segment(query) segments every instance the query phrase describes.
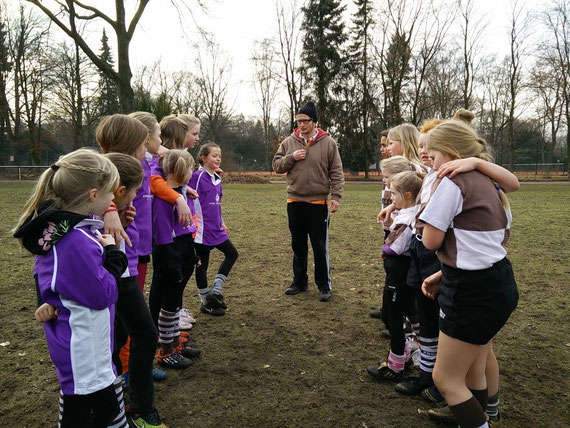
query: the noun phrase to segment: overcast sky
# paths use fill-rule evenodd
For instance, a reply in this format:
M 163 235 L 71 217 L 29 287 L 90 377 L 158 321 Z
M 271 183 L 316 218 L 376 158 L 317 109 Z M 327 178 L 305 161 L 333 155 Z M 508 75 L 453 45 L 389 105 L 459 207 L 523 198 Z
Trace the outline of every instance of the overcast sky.
M 250 60 L 255 41 L 277 36 L 276 12 L 274 0 L 204 0 L 208 8 L 207 15 L 196 6 L 197 0 L 183 0 L 194 8 L 194 16 L 197 22 L 211 33 L 232 62 L 232 86 L 234 90 L 231 102 L 235 102 L 235 111 L 248 115 L 258 115 L 254 92 L 251 85 L 253 70 Z M 169 0 L 150 0 L 131 43 L 131 59 L 134 71 L 139 66 L 152 64 L 159 59 L 165 70 L 175 70 L 194 67 L 194 52 L 192 45 L 200 40 L 195 24 L 189 17 L 186 22 L 181 22 L 178 13 Z M 485 48 L 492 52 L 500 52 L 504 54 L 508 52 L 508 16 L 512 0 L 475 0 L 477 12 L 485 16 L 489 24 L 485 33 L 488 42 Z M 101 37 L 101 26 L 91 26 L 88 38 L 90 44 L 98 51 Z M 84 0 L 89 4 L 95 4 L 106 9 L 110 16 L 114 17 L 114 0 Z M 538 8 L 548 0 L 518 0 L 530 8 Z M 133 11 L 134 0 L 126 0 L 127 10 Z M 114 35 L 108 30 L 110 41 L 114 44 Z M 18 0 L 7 0 L 13 5 L 18 4 Z M 345 0 L 345 4 L 353 3 Z

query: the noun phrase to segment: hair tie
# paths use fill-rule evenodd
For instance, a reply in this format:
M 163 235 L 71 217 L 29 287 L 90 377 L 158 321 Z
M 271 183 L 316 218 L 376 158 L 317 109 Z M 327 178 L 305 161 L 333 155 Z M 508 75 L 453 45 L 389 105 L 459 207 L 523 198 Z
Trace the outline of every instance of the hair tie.
M 411 171 L 415 171 L 415 168 L 412 162 L 410 160 L 409 165 Z
M 50 167 L 55 173 L 60 167 L 55 164 L 53 164 Z

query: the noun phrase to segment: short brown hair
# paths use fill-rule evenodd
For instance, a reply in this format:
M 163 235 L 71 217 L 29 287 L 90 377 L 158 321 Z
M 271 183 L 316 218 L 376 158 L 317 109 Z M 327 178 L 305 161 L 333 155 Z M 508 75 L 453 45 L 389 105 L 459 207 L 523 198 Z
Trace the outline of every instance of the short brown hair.
M 113 114 L 115 115 L 106 116 L 101 119 L 96 130 L 96 139 L 103 153 L 114 152 L 123 153 L 129 155 L 134 155 L 138 147 L 144 143 L 149 133 L 145 125 L 140 121 L 127 115 L 121 114 Z
M 115 165 L 119 173 L 120 181 L 120 185 L 124 186 L 128 191 L 141 185 L 144 177 L 144 172 L 140 162 L 132 156 L 121 153 L 110 153 L 103 155 L 106 157 Z
M 186 123 L 175 115 L 170 115 L 163 118 L 160 123 L 161 131 L 161 135 L 163 146 L 169 149 L 183 149 L 187 131 L 188 131 L 188 127 Z

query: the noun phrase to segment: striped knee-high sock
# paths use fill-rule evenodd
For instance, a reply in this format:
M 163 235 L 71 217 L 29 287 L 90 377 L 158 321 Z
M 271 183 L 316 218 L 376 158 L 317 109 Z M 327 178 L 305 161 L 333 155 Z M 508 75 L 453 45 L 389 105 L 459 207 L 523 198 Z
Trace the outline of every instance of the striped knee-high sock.
M 119 413 L 115 417 L 109 426 L 120 428 L 127 428 L 128 426 L 124 405 L 124 399 L 122 385 L 121 381 L 118 376 L 114 382 L 114 386 L 115 392 L 119 406 Z
M 436 357 L 438 345 L 438 337 L 430 338 L 426 338 L 421 336 L 419 337 L 420 349 L 420 370 L 427 373 L 433 373 Z
M 172 344 L 177 331 L 179 335 L 179 325 L 178 327 L 179 320 L 178 315 L 178 311 L 175 312 L 167 311 L 161 308 L 159 315 L 158 323 L 159 331 L 159 344 Z
M 492 420 L 497 420 L 499 416 L 499 395 L 498 391 L 495 395 L 488 397 L 488 399 L 485 411 L 486 415 Z

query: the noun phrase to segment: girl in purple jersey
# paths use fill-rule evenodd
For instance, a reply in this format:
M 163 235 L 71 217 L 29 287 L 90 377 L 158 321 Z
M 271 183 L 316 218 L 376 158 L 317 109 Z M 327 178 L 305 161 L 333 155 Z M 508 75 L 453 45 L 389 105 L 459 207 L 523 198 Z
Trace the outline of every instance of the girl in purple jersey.
M 97 426 L 127 427 L 121 387 L 112 363 L 114 310 L 118 294 L 118 282 L 127 262 L 125 255 L 118 249 L 111 235 L 102 235 L 97 231 L 103 227 L 103 221 L 92 219 L 92 215 L 101 216 L 113 198 L 113 192 L 119 184 L 118 171 L 109 160 L 91 150 L 80 149 L 63 157 L 43 173 L 18 222 L 14 235 L 28 251 L 36 255 L 35 278 L 45 307 L 52 308 L 54 318 L 43 324 L 51 358 L 55 366 L 61 387 L 59 427 Z
M 189 358 L 197 357 L 201 352 L 191 347 L 187 341 L 181 340 L 179 320 L 184 288 L 193 272 L 195 265 L 199 265 L 200 260 L 196 254 L 192 235 L 197 230 L 193 223 L 187 226 L 180 225 L 177 220 L 178 214 L 175 208 L 167 201 L 155 196 L 153 203 L 153 276 L 150 301 L 151 311 L 156 318 L 159 334 L 160 350 L 157 357 L 159 364 L 167 368 L 184 369 L 191 365 Z M 192 174 L 194 159 L 187 151 L 174 149 L 169 151 L 159 160 L 159 166 L 154 172 L 162 174 L 168 185 L 184 198 L 187 204 L 186 188 Z
M 161 146 L 161 131 L 160 126 L 156 118 L 152 113 L 144 112 L 134 112 L 128 115 L 140 121 L 146 126 L 149 133 L 144 143 L 145 149 L 145 154 L 140 162 L 144 171 L 144 180 L 132 203 L 136 210 L 135 224 L 136 224 L 139 236 L 139 242 L 137 248 L 138 257 L 139 257 L 137 269 L 139 286 L 143 292 L 146 278 L 147 267 L 152 251 L 152 195 L 150 189 L 150 179 L 152 166 L 156 164 Z
M 199 196 L 194 202 L 198 224 L 198 228 L 195 239 L 196 251 L 201 260 L 201 264 L 196 270 L 196 280 L 201 301 L 201 312 L 211 315 L 218 316 L 224 315 L 227 308 L 222 292 L 227 278 L 238 256 L 238 252 L 228 237 L 228 229 L 224 223 L 221 210 L 222 187 L 221 183 L 222 179 L 215 171 L 220 168 L 221 160 L 221 149 L 217 144 L 209 143 L 200 147 L 199 155 L 200 168 L 192 175 L 190 186 L 195 189 Z M 214 279 L 212 287 L 208 286 L 207 272 L 210 252 L 215 247 L 224 254 L 224 258 Z

